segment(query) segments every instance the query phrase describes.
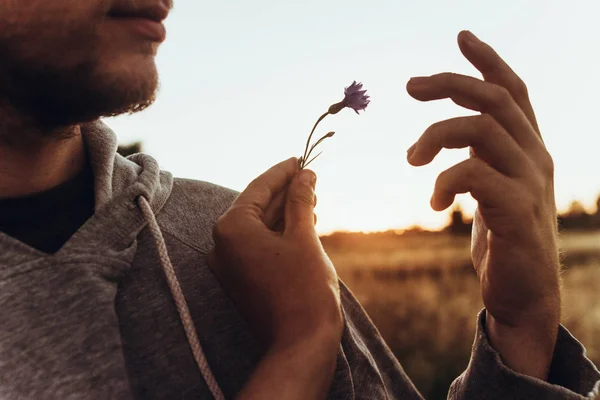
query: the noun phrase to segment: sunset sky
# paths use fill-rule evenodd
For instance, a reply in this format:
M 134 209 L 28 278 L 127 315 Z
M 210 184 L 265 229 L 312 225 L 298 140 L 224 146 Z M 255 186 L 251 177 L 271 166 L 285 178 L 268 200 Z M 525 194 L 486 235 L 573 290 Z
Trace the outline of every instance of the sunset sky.
M 528 84 L 544 138 L 556 164 L 556 189 L 559 208 L 565 209 L 573 199 L 580 200 L 593 211 L 596 197 L 600 194 L 600 52 L 600 25 L 597 20 L 600 10 L 597 1 L 493 2 L 474 1 L 312 0 L 293 2 L 259 0 L 215 2 L 175 0 L 176 6 L 167 23 L 168 37 L 157 58 L 162 84 L 156 104 L 141 114 L 106 120 L 117 133 L 122 143 L 143 140 L 144 151 L 156 157 L 163 168 L 181 177 L 203 180 L 240 190 L 271 165 L 288 157 L 301 155 L 308 134 L 317 117 L 342 98 L 344 88 L 354 80 L 363 81 L 373 100 L 367 112 L 359 116 L 348 110 L 327 119 L 317 133 L 333 130 L 338 134 L 323 145 L 324 154 L 311 167 L 318 173 L 318 229 L 322 234 L 337 230 L 382 230 L 419 225 L 435 229 L 447 223 L 447 212 L 437 214 L 428 203 L 438 174 L 468 156 L 467 150 L 445 150 L 432 165 L 416 169 L 406 163 L 406 150 L 432 122 L 470 113 L 447 101 L 421 104 L 407 96 L 404 86 L 410 77 L 448 71 L 475 75 L 477 71 L 460 55 L 455 38 L 460 29 L 469 29 L 496 48 Z M 470 213 L 476 204 L 466 195 L 457 200 Z

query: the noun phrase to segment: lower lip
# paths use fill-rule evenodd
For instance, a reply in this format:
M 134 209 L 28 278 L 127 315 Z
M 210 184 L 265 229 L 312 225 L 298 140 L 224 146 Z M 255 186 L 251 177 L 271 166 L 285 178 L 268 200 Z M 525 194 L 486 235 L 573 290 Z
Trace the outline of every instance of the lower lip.
M 126 26 L 141 37 L 145 38 L 145 39 L 157 42 L 163 42 L 166 38 L 166 29 L 163 24 L 149 19 L 133 17 L 125 17 L 121 18 L 114 18 L 114 20 Z

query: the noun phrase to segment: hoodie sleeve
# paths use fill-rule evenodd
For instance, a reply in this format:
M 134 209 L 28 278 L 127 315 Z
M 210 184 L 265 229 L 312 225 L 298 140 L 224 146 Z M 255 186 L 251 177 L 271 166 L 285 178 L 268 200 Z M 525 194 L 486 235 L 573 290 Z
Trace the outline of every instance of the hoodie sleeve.
M 586 356 L 584 346 L 574 338 L 564 326 L 560 325 L 549 381 L 547 382 L 517 373 L 513 371 L 504 365 L 499 354 L 491 345 L 485 329 L 485 311 L 478 316 L 477 329 L 470 362 L 466 371 L 452 383 L 448 398 L 452 400 L 466 399 L 499 400 L 503 399 L 528 400 L 540 399 L 551 400 L 572 400 L 595 399 L 598 394 L 600 382 L 600 374 L 594 365 Z
M 342 309 L 345 319 L 345 328 L 342 339 L 340 356 L 338 358 L 338 366 L 330 394 L 328 399 L 377 400 L 381 399 L 424 400 L 401 366 L 360 304 L 344 283 L 340 282 Z
M 571 400 L 596 399 L 600 385 L 600 374 L 592 362 L 586 357 L 584 347 L 562 325 L 560 328 L 551 371 L 550 383 L 516 373 L 503 364 L 498 352 L 492 348 L 485 330 L 485 311 L 479 315 L 475 340 L 469 365 L 466 371 L 454 381 L 448 394 L 448 400 L 504 400 L 508 399 L 523 400 Z M 346 286 L 341 282 L 342 306 L 346 322 L 346 327 L 342 340 L 342 349 L 330 399 L 344 398 L 353 399 L 398 399 L 419 400 L 423 399 L 361 306 Z M 336 384 L 343 381 L 351 383 L 347 385 Z M 344 371 L 349 376 L 344 379 Z M 352 392 L 347 392 L 347 387 L 351 388 Z

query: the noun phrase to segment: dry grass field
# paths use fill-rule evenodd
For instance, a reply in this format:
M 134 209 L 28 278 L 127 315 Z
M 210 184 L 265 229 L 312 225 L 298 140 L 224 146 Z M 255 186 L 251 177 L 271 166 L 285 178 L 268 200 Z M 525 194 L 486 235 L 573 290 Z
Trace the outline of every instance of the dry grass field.
M 468 236 L 454 236 L 447 234 L 426 234 L 400 235 L 386 233 L 369 235 L 355 234 L 336 235 L 324 238 L 323 242 L 341 277 L 359 299 L 410 376 L 427 399 L 445 399 L 450 382 L 463 371 L 468 362 L 474 333 L 476 316 L 482 307 L 477 279 L 470 260 Z M 563 234 L 562 247 L 564 254 L 564 299 L 563 322 L 588 349 L 588 356 L 600 366 L 600 232 Z

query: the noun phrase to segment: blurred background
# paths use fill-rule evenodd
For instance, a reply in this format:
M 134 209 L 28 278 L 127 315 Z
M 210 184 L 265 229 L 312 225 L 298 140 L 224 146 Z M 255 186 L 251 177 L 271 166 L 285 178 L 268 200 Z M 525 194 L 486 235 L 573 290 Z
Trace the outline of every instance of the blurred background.
M 359 116 L 348 110 L 326 119 L 315 134 L 338 132 L 322 146 L 323 154 L 311 167 L 318 173 L 319 229 L 325 246 L 340 274 L 364 306 L 415 383 L 428 399 L 444 399 L 450 382 L 467 366 L 477 313 L 481 308 L 478 284 L 469 253 L 470 220 L 476 205 L 470 196 L 459 196 L 453 209 L 437 214 L 428 206 L 437 174 L 468 157 L 467 150 L 443 151 L 431 165 L 416 169 L 407 164 L 405 153 L 429 125 L 441 120 L 471 113 L 446 100 L 427 104 L 412 100 L 403 88 L 410 77 L 448 71 L 478 76 L 456 47 L 456 34 L 467 28 L 492 45 L 527 83 L 545 141 L 556 163 L 556 195 L 561 217 L 565 289 L 564 324 L 588 347 L 588 355 L 600 366 L 600 202 L 598 104 L 600 89 L 600 26 L 597 22 L 600 5 L 594 1 L 496 2 L 435 0 L 418 2 L 337 0 L 292 2 L 230 0 L 226 2 L 178 2 L 167 23 L 168 37 L 157 59 L 162 85 L 156 104 L 143 113 L 106 120 L 120 138 L 124 154 L 142 150 L 156 157 L 163 168 L 177 176 L 209 181 L 238 190 L 276 162 L 302 154 L 308 133 L 317 118 L 332 104 L 342 99 L 343 89 L 355 80 L 363 82 L 373 100 L 367 111 Z

